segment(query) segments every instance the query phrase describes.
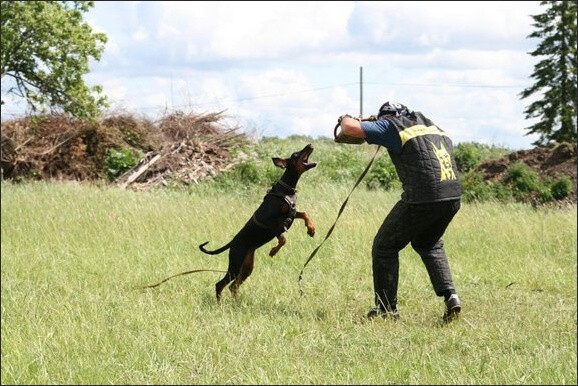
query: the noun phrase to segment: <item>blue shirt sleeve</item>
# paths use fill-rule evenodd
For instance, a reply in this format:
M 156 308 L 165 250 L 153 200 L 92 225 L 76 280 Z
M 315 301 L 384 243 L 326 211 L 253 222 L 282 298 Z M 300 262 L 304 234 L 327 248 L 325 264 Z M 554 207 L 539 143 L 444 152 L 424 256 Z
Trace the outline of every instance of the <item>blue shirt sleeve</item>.
M 365 133 L 367 143 L 372 144 L 380 145 L 385 147 L 396 154 L 401 152 L 401 141 L 398 130 L 396 128 L 391 122 L 385 119 L 374 121 L 361 121 L 361 127 Z

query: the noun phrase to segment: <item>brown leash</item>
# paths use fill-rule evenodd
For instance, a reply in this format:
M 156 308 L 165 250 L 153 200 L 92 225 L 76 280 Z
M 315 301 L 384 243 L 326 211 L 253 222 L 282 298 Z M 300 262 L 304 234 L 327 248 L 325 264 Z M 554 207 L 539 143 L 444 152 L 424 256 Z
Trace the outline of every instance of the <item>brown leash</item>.
M 140 288 L 144 289 L 156 287 L 172 278 L 176 277 L 193 273 L 202 272 L 213 272 L 226 273 L 226 271 L 207 269 L 199 269 L 195 270 L 191 270 L 183 272 L 170 276 L 155 284 L 149 285 Z
M 316 254 L 321 247 L 324 243 L 329 237 L 333 231 L 339 218 L 344 210 L 347 203 L 351 195 L 356 188 L 363 179 L 370 168 L 379 151 L 380 147 L 378 145 L 375 153 L 363 172 L 359 177 L 348 195 L 343 203 L 333 224 L 329 229 L 325 237 L 321 243 L 314 249 L 309 257 L 306 261 L 300 273 L 298 281 L 300 294 L 303 295 L 304 293 L 301 287 L 300 283 L 302 279 L 303 272 L 305 268 Z

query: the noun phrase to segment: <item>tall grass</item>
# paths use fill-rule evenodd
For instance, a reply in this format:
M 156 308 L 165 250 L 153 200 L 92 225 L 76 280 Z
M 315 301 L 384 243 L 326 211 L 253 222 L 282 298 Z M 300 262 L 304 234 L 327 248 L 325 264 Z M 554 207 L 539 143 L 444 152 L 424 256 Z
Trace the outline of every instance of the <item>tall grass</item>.
M 198 244 L 208 240 L 210 249 L 228 242 L 260 203 L 264 190 L 222 191 L 201 184 L 185 192 L 164 190 L 137 192 L 77 184 L 2 184 L 1 205 L 2 384 L 576 384 L 577 305 L 576 300 L 576 208 L 537 210 L 521 204 L 464 204 L 444 238 L 455 281 L 464 305 L 462 318 L 450 324 L 441 324 L 442 301 L 435 296 L 419 257 L 409 248 L 401 252 L 400 321 L 363 319 L 372 304 L 371 241 L 383 218 L 399 196 L 399 192 L 355 190 L 334 231 L 305 270 L 300 284 L 297 278 L 307 257 L 325 236 L 351 186 L 334 183 L 309 184 L 300 183 L 298 207 L 312 214 L 318 232 L 312 239 L 299 219 L 290 230 L 286 246 L 273 258 L 267 255 L 270 244 L 257 251 L 254 274 L 242 285 L 237 301 L 226 291 L 220 305 L 214 300 L 214 284 L 223 275 L 209 271 L 174 278 L 154 289 L 139 289 L 173 274 L 193 269 L 227 269 L 227 253 L 212 257 L 199 252 Z

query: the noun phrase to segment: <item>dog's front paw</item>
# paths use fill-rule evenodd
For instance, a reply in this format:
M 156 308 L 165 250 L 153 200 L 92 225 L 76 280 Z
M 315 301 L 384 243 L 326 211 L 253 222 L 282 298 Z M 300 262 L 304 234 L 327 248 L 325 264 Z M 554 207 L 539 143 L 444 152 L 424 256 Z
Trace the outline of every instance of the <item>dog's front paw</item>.
M 269 255 L 271 257 L 272 257 L 279 251 L 280 247 L 276 246 L 277 247 L 274 247 L 270 250 Z
M 315 228 L 308 228 L 308 232 L 307 232 L 309 236 L 313 237 L 315 234 Z

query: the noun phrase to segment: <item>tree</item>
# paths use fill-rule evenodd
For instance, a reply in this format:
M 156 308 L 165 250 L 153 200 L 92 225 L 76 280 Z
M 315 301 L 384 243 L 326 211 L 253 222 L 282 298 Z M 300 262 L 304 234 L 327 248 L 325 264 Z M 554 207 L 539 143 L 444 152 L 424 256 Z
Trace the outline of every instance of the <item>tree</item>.
M 26 99 L 27 108 L 35 112 L 66 112 L 76 117 L 93 118 L 99 115 L 100 109 L 108 107 L 107 99 L 102 94 L 102 86 L 87 87 L 82 77 L 89 72 L 88 59 L 100 60 L 107 38 L 105 34 L 93 32 L 90 26 L 83 22 L 83 14 L 95 5 L 92 1 L 2 1 L 0 2 L 1 12 L 1 43 L 0 47 L 2 87 L 2 96 L 12 94 Z M 5 82 L 5 76 L 11 78 L 9 82 Z
M 522 99 L 541 92 L 543 93 L 541 98 L 531 103 L 525 110 L 526 118 L 540 118 L 538 122 L 526 128 L 527 134 L 540 134 L 539 139 L 532 144 L 539 146 L 551 144 L 557 142 L 577 142 L 577 130 L 576 123 L 578 106 L 577 75 L 577 42 L 576 38 L 577 30 L 577 1 L 542 1 L 539 5 L 548 6 L 547 10 L 542 14 L 532 16 L 536 30 L 527 37 L 542 39 L 537 48 L 529 55 L 545 57 L 535 65 L 532 77 L 537 81 L 534 85 L 526 89 L 520 94 Z

